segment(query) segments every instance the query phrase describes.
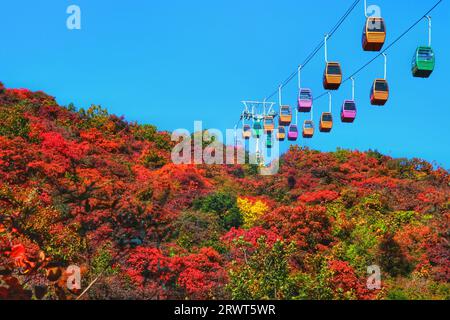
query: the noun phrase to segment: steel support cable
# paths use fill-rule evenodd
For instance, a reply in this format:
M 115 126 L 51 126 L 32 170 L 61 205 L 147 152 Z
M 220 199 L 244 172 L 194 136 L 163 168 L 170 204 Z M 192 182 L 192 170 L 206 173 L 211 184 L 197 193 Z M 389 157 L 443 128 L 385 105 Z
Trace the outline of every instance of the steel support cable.
M 362 0 L 355 0 L 352 4 L 338 21 L 327 34 L 329 40 L 338 30 L 355 8 L 360 2 Z M 324 45 L 324 40 L 321 41 L 312 51 L 305 59 L 301 65 L 302 69 L 317 55 Z M 282 82 L 281 87 L 284 87 L 292 81 L 297 75 L 297 70 L 290 74 L 286 80 Z M 265 99 L 269 100 L 275 96 L 278 92 L 278 88 Z
M 342 81 L 342 85 L 343 84 L 355 77 L 355 76 L 361 72 L 381 56 L 384 54 L 405 36 L 425 18 L 444 0 L 439 0 L 437 3 L 415 22 L 405 31 L 401 34 L 382 51 L 354 72 L 348 77 L 344 80 Z M 326 95 L 327 95 L 328 91 L 325 91 L 325 92 L 321 94 L 313 99 L 314 101 L 318 100 Z

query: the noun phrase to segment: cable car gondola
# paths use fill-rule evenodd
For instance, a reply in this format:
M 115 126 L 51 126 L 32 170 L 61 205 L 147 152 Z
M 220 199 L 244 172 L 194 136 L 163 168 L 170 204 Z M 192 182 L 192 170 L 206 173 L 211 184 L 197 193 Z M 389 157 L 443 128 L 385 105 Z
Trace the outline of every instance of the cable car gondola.
M 313 102 L 313 98 L 311 89 L 303 88 L 305 89 L 300 89 L 298 100 L 298 111 L 300 112 L 307 113 L 311 111 L 312 106 Z
M 253 125 L 253 136 L 256 138 L 260 138 L 262 136 L 263 132 L 263 127 L 261 121 L 262 120 L 255 120 L 254 124 Z
M 327 62 L 326 65 L 323 77 L 323 83 L 324 89 L 329 90 L 338 90 L 342 82 L 342 72 L 341 68 L 340 63 L 336 62 Z
M 321 133 L 322 132 L 327 133 L 331 131 L 333 126 L 333 121 L 332 114 L 329 112 L 323 112 L 321 116 L 319 128 Z
M 357 113 L 356 104 L 354 100 L 345 100 L 342 106 L 341 111 L 341 121 L 345 123 L 353 123 L 356 117 Z
M 388 100 L 389 96 L 389 87 L 387 81 L 384 79 L 376 79 L 373 84 L 371 90 L 370 100 L 372 105 L 383 106 L 385 105 Z
M 269 149 L 271 149 L 273 145 L 272 140 L 272 135 L 270 132 L 268 135 L 267 133 L 266 143 L 266 147 Z
M 291 124 L 292 120 L 292 110 L 290 106 L 285 105 L 280 107 L 279 122 L 279 126 L 288 126 Z
M 288 133 L 288 140 L 291 141 L 296 141 L 298 138 L 298 126 L 294 124 L 293 124 L 289 126 Z
M 383 18 L 379 17 L 368 17 L 365 24 L 362 37 L 362 46 L 364 51 L 380 51 L 384 45 L 386 38 L 386 28 L 385 23 Z
M 272 116 L 265 116 L 264 119 L 264 132 L 266 133 L 270 133 L 274 131 L 275 127 L 274 121 L 274 117 Z
M 243 126 L 243 130 L 242 135 L 243 135 L 243 139 L 248 140 L 251 138 L 251 126 L 247 124 Z
M 416 52 L 413 58 L 412 67 L 412 73 L 414 77 L 427 78 L 431 75 L 434 70 L 435 66 L 435 56 L 434 52 L 432 48 L 432 23 L 431 16 L 424 17 L 428 20 L 428 46 L 419 46 L 416 50 Z
M 278 141 L 284 141 L 286 137 L 286 134 L 285 127 L 279 127 L 277 132 L 276 137 Z
M 414 77 L 427 78 L 431 75 L 434 70 L 435 66 L 435 57 L 434 52 L 432 48 L 428 46 L 419 46 L 416 50 L 412 63 L 412 73 Z
M 312 138 L 314 134 L 314 125 L 313 121 L 309 120 L 305 120 L 303 126 L 303 138 Z

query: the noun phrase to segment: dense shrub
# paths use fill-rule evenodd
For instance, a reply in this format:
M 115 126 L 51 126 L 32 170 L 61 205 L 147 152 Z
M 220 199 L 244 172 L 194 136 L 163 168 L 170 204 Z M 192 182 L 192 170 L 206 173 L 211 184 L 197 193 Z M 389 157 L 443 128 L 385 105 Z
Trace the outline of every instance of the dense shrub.
M 449 238 L 450 178 L 448 171 L 418 159 L 394 159 L 375 151 L 363 152 L 339 149 L 328 153 L 293 146 L 281 157 L 279 174 L 260 177 L 257 165 L 176 165 L 170 162 L 172 145 L 169 133 L 159 132 L 155 126 L 129 123 L 122 117 L 109 114 L 105 108 L 94 105 L 76 112 L 73 105 L 66 108 L 59 107 L 54 98 L 42 92 L 32 92 L 26 89 L 7 89 L 0 82 L 0 299 L 75 299 L 81 292 L 68 290 L 66 268 L 72 264 L 80 265 L 83 275 L 83 289 L 92 284 L 82 299 L 449 299 L 450 259 L 448 247 Z M 369 292 L 366 287 L 367 267 L 374 264 L 382 268 L 382 289 Z

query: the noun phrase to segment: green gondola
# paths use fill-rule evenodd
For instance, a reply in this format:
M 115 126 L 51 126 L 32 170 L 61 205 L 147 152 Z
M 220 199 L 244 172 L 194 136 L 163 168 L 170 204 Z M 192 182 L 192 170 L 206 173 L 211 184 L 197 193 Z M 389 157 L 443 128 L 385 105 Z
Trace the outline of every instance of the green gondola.
M 272 134 L 267 134 L 266 146 L 268 149 L 272 148 Z
M 417 49 L 413 58 L 412 65 L 412 73 L 414 77 L 427 78 L 431 75 L 434 70 L 435 66 L 435 55 L 432 48 L 429 46 L 421 46 L 417 48 Z
M 253 136 L 256 138 L 260 138 L 262 136 L 263 132 L 263 128 L 262 121 L 260 120 L 255 120 L 253 126 Z

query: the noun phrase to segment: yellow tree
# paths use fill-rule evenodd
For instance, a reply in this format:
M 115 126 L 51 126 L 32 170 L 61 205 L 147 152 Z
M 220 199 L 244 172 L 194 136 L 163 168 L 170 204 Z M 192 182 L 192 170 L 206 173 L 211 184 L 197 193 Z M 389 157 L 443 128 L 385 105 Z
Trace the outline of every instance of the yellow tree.
M 253 201 L 247 198 L 240 198 L 240 196 L 237 200 L 237 205 L 242 215 L 244 223 L 243 228 L 250 228 L 254 226 L 263 214 L 267 212 L 269 208 L 263 201 L 257 200 Z

